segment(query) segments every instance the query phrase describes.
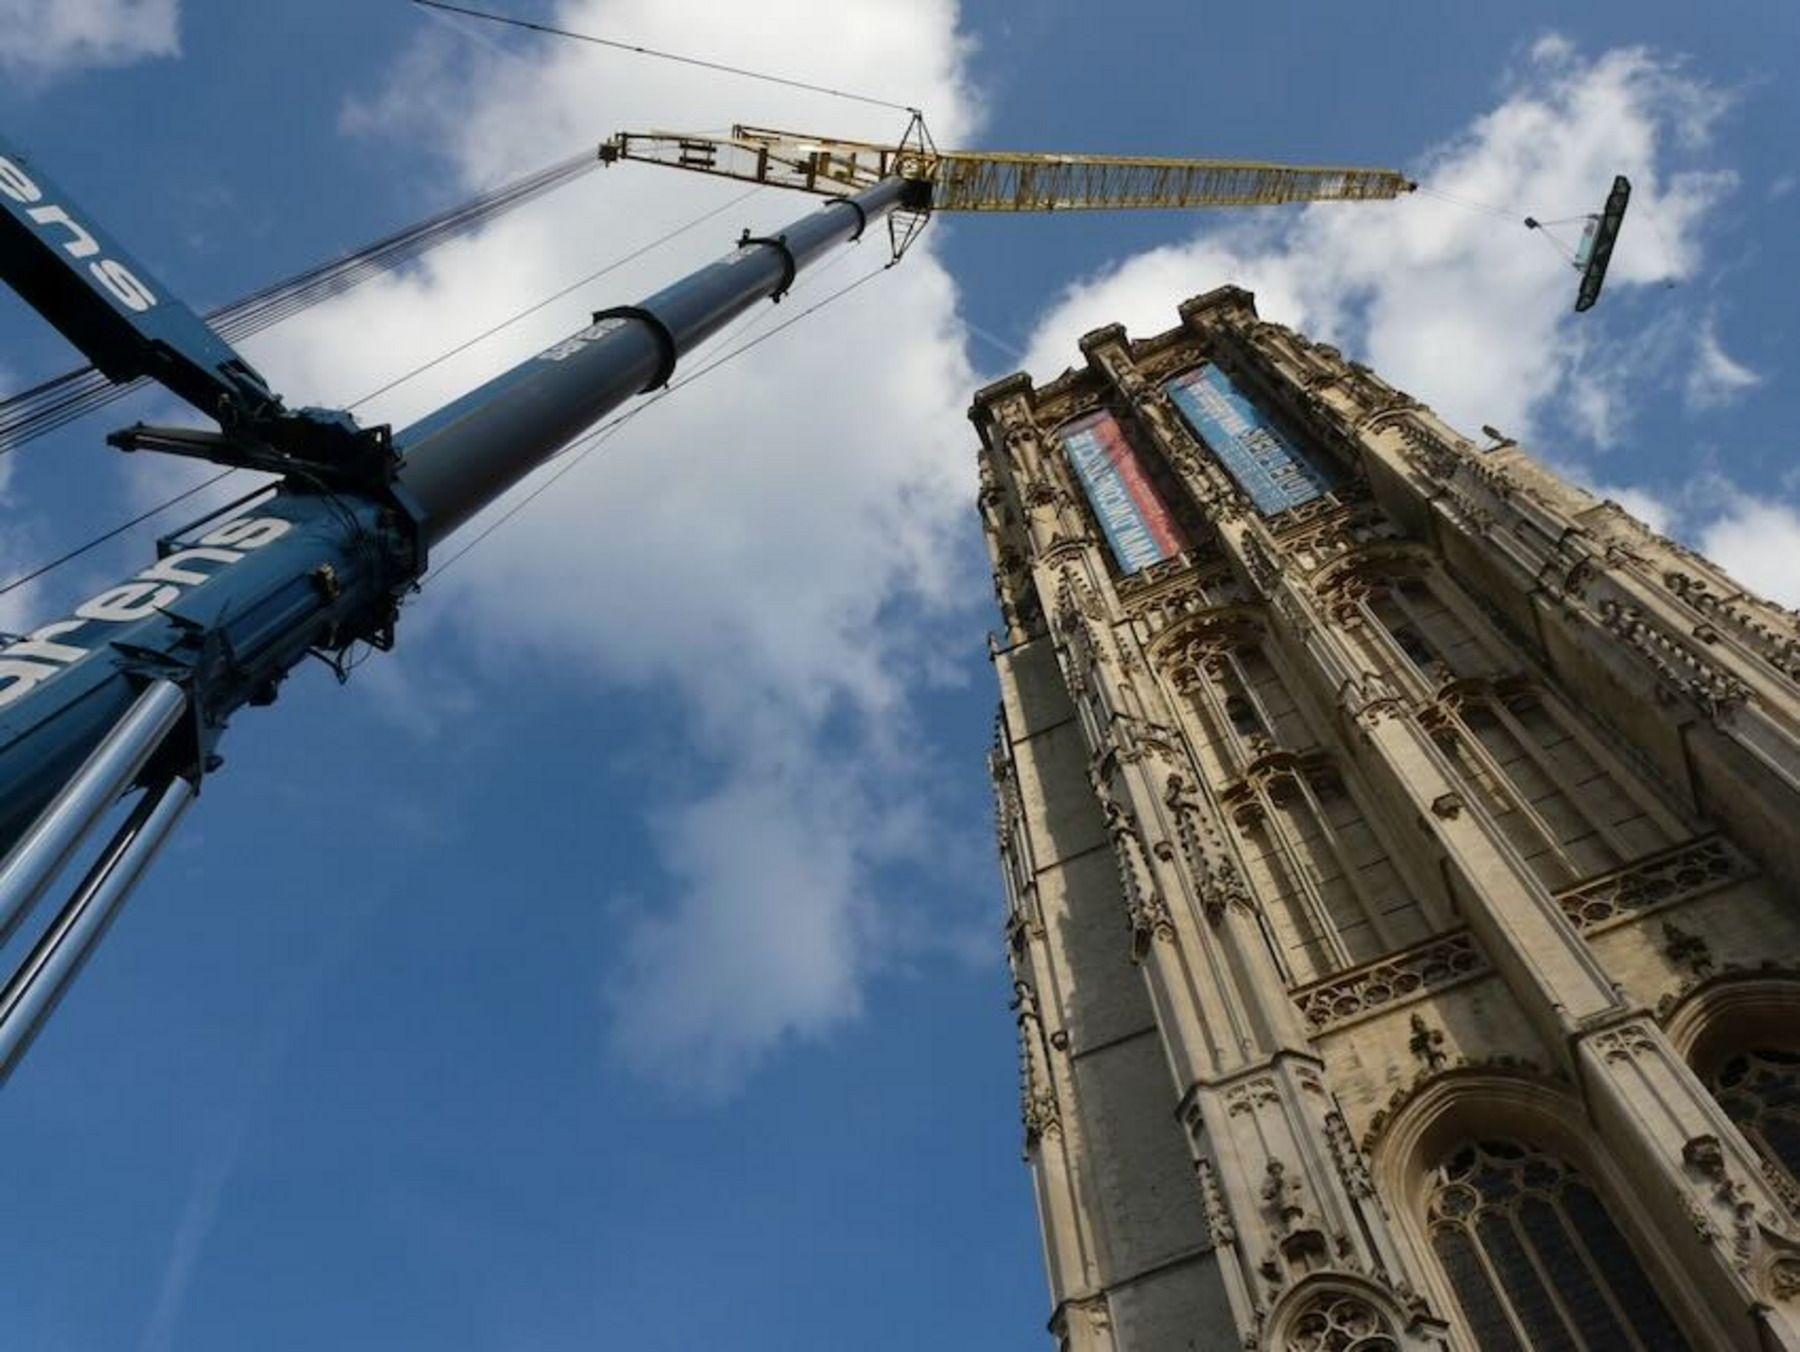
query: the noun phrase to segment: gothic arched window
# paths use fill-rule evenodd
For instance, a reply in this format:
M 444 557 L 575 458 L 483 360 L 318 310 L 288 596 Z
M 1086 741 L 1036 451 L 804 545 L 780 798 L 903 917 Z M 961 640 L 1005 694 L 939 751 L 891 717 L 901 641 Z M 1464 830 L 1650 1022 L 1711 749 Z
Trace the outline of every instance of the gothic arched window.
M 1673 1352 L 1690 1346 L 1591 1185 L 1566 1160 L 1517 1141 L 1486 1140 L 1464 1146 L 1438 1168 L 1428 1196 L 1430 1243 L 1454 1291 L 1468 1331 L 1480 1352 L 1536 1352 L 1540 1349 L 1569 1349 L 1573 1352 Z
M 1721 1106 L 1766 1160 L 1785 1169 L 1790 1181 L 1800 1184 L 1800 1053 L 1760 1047 L 1728 1057 L 1711 1078 L 1711 1087 Z

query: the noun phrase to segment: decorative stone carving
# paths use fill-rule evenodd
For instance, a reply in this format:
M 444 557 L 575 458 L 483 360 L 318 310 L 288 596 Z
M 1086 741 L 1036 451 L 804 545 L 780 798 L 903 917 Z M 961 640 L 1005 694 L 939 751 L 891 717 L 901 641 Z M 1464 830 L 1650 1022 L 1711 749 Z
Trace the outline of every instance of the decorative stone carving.
M 1560 1089 L 1567 1085 L 1567 1076 L 1560 1071 L 1548 1072 L 1527 1058 L 1502 1054 L 1481 1058 L 1460 1058 L 1457 1066 L 1444 1068 L 1434 1072 L 1421 1069 L 1409 1083 L 1394 1091 L 1384 1106 L 1373 1114 L 1360 1142 L 1364 1152 L 1372 1152 L 1386 1128 L 1411 1101 L 1432 1086 L 1452 1077 L 1485 1071 L 1498 1072 L 1529 1078 Z
M 1784 1257 L 1771 1264 L 1768 1281 L 1769 1292 L 1776 1300 L 1787 1301 L 1800 1297 L 1800 1259 Z
M 1715 624 L 1734 635 L 1772 668 L 1791 681 L 1800 682 L 1800 620 L 1793 614 L 1747 596 L 1720 597 L 1703 581 L 1679 570 L 1669 570 L 1662 575 L 1665 585 L 1680 598 Z M 1709 641 L 1697 631 L 1696 636 Z
M 1269 1159 L 1259 1195 L 1270 1214 L 1275 1232 L 1279 1235 L 1289 1235 L 1303 1224 L 1307 1217 L 1306 1190 L 1302 1181 L 1287 1174 L 1285 1165 L 1279 1159 Z
M 1629 1024 L 1621 1027 L 1607 1030 L 1594 1035 L 1592 1041 L 1595 1048 L 1606 1061 L 1613 1062 L 1630 1060 L 1640 1055 L 1655 1052 L 1657 1042 L 1648 1030 L 1638 1024 Z
M 1410 1020 L 1411 1037 L 1408 1045 L 1411 1052 L 1424 1066 L 1429 1073 L 1440 1069 L 1447 1061 L 1447 1054 L 1442 1049 L 1445 1038 L 1444 1031 L 1429 1026 L 1421 1015 L 1415 1013 Z
M 1602 624 L 1638 652 L 1656 673 L 1666 693 L 1688 699 L 1707 716 L 1715 720 L 1749 698 L 1750 691 L 1738 678 L 1667 633 L 1635 606 L 1605 598 L 1597 606 Z
M 1680 928 L 1671 921 L 1665 921 L 1661 927 L 1664 938 L 1663 952 L 1672 964 L 1685 968 L 1697 978 L 1703 978 L 1712 971 L 1713 961 L 1709 947 L 1704 939 Z
M 1708 1189 L 1712 1203 L 1730 1218 L 1733 1264 L 1742 1272 L 1747 1272 L 1755 1256 L 1758 1244 L 1755 1205 L 1743 1184 L 1732 1176 L 1724 1150 L 1715 1136 L 1704 1134 L 1690 1139 L 1683 1145 L 1682 1158 L 1687 1170 Z M 1700 1233 L 1703 1242 L 1709 1242 L 1719 1234 L 1719 1229 L 1709 1223 Z
M 1312 1297 L 1289 1325 L 1281 1352 L 1399 1352 L 1391 1322 L 1362 1296 L 1329 1290 Z
M 1042 1027 L 1036 995 L 1027 982 L 1015 980 L 1011 1008 L 1016 1011 L 1019 1043 L 1021 1107 L 1025 1157 L 1042 1138 L 1061 1132 L 1060 1106 L 1039 1052 L 1042 1045 Z
M 1352 1138 L 1348 1125 L 1341 1113 L 1334 1110 L 1326 1115 L 1325 1128 L 1334 1163 L 1349 1195 L 1358 1200 L 1375 1197 L 1376 1191 L 1366 1160 Z
M 1400 422 L 1399 428 L 1404 444 L 1404 455 L 1413 467 L 1428 477 L 1443 483 L 1452 479 L 1467 452 L 1460 450 L 1415 420 L 1406 418 Z M 1379 413 L 1392 411 L 1384 408 Z
M 1108 832 L 1111 837 L 1132 936 L 1133 961 L 1142 961 L 1155 939 L 1173 940 L 1176 935 L 1173 920 L 1166 902 L 1152 881 L 1144 848 L 1135 823 L 1128 810 L 1108 793 L 1103 801 Z
M 1241 1085 L 1235 1086 L 1228 1091 L 1225 1097 L 1228 1113 L 1235 1116 L 1254 1112 L 1259 1106 L 1277 1104 L 1280 1100 L 1275 1083 L 1270 1077 L 1260 1077 Z
M 1297 991 L 1294 997 L 1311 1031 L 1322 1032 L 1359 1016 L 1430 992 L 1488 968 L 1472 937 L 1463 931 L 1432 940 L 1351 973 L 1336 976 Z
M 1214 1164 L 1210 1159 L 1203 1157 L 1195 1161 L 1196 1178 L 1200 1188 L 1204 1212 L 1212 1244 L 1216 1249 L 1236 1243 L 1237 1235 L 1220 1188 Z
M 1260 541 L 1253 536 L 1246 535 L 1242 544 L 1244 562 L 1253 583 L 1265 595 L 1274 594 L 1279 581 L 1280 568 Z
M 1710 836 L 1687 842 L 1558 894 L 1557 901 L 1564 912 L 1579 929 L 1589 931 L 1619 918 L 1689 898 L 1722 883 L 1748 876 L 1750 867 L 1720 836 Z

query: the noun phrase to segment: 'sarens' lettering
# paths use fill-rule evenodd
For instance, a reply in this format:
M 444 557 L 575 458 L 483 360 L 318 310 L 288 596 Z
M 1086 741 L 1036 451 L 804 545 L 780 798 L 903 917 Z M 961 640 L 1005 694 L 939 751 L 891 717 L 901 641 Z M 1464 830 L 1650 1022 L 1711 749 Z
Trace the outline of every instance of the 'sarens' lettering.
M 554 362 L 560 362 L 574 355 L 593 343 L 624 326 L 626 320 L 614 317 L 599 320 L 577 333 L 545 350 L 539 354 L 539 360 Z
M 47 234 L 55 227 L 68 236 L 59 242 L 63 250 L 76 260 L 89 260 L 87 270 L 99 285 L 120 304 L 129 310 L 140 313 L 157 305 L 157 298 L 143 282 L 118 260 L 100 257 L 101 247 L 94 235 L 60 206 L 44 202 L 41 189 L 16 163 L 0 155 L 0 192 L 27 208 L 25 215 Z
M 92 597 L 77 607 L 72 617 L 51 623 L 0 649 L 0 708 L 19 698 L 68 665 L 88 656 L 96 645 L 73 642 L 69 637 L 94 624 L 125 624 L 148 618 L 177 600 L 185 587 L 196 586 L 215 574 L 200 565 L 224 566 L 241 560 L 245 554 L 273 542 L 289 531 L 293 523 L 280 518 L 246 517 L 224 524 L 188 547 L 170 554 L 127 581 Z

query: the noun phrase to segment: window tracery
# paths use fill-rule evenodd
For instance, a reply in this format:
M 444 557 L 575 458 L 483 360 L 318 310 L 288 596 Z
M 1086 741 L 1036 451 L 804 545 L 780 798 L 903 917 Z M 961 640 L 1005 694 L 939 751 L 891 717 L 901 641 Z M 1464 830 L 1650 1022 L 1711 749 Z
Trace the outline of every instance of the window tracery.
M 1769 1164 L 1785 1171 L 1789 1186 L 1781 1190 L 1790 1197 L 1800 1182 L 1800 1053 L 1763 1046 L 1728 1057 L 1709 1078 L 1709 1086 L 1722 1108 Z
M 1222 798 L 1245 842 L 1244 861 L 1267 918 L 1277 959 L 1292 983 L 1305 983 L 1421 941 L 1429 931 L 1420 904 L 1402 880 L 1329 756 L 1322 753 L 1301 754 L 1271 749 L 1251 763 L 1242 779 L 1226 790 Z
M 1467 1329 L 1480 1352 L 1532 1352 L 1551 1348 L 1582 1352 L 1670 1352 L 1690 1346 L 1592 1186 L 1565 1159 L 1516 1140 L 1485 1140 L 1466 1144 L 1437 1168 L 1427 1200 L 1430 1242 L 1460 1306 Z
M 1328 754 L 1308 750 L 1318 739 L 1263 644 L 1261 629 L 1244 614 L 1228 612 L 1191 626 L 1163 652 L 1162 663 L 1184 709 L 1196 764 L 1229 809 L 1245 845 L 1245 866 L 1263 906 L 1269 938 L 1282 971 L 1295 983 L 1309 982 L 1417 943 L 1431 932 L 1418 900 L 1400 876 L 1352 790 Z
M 1546 886 L 1555 889 L 1611 870 L 1670 846 L 1684 833 L 1672 817 L 1625 775 L 1616 775 L 1579 726 L 1527 680 L 1494 682 L 1466 680 L 1449 684 L 1421 718 L 1458 770 L 1474 796 Z
M 1442 595 L 1421 562 L 1408 557 L 1376 556 L 1358 562 L 1328 585 L 1340 621 L 1361 622 L 1373 633 L 1386 636 L 1396 653 L 1392 655 L 1429 690 L 1452 678 L 1488 675 L 1494 671 L 1494 659 L 1473 625 Z
M 1293 1321 L 1284 1341 L 1284 1352 L 1398 1352 L 1399 1345 L 1388 1320 L 1364 1298 L 1343 1292 L 1324 1292 L 1312 1298 Z

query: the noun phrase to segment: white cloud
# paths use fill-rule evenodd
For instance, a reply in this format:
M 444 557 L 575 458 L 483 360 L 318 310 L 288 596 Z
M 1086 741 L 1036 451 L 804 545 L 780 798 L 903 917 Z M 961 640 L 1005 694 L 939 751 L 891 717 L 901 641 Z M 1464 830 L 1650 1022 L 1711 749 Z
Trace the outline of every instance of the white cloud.
M 179 55 L 179 0 L 0 0 L 0 66 L 44 76 L 80 68 L 127 65 L 144 59 Z
M 1695 355 L 1684 386 L 1684 394 L 1688 407 L 1695 409 L 1708 409 L 1731 403 L 1744 392 L 1760 383 L 1761 375 L 1728 356 L 1719 340 L 1714 320 L 1709 316 L 1700 327 L 1696 339 Z
M 1586 62 L 1565 38 L 1541 39 L 1506 85 L 1502 102 L 1453 139 L 1426 154 L 1414 171 L 1427 190 L 1389 204 L 1322 204 L 1205 229 L 1191 244 L 1150 252 L 1071 288 L 1041 323 L 1031 345 L 1032 370 L 1052 374 L 1068 362 L 1081 331 L 1117 318 L 1136 332 L 1155 332 L 1174 323 L 1173 301 L 1231 280 L 1256 291 L 1259 312 L 1355 351 L 1382 373 L 1466 428 L 1492 423 L 1525 440 L 1554 401 L 1601 446 L 1619 436 L 1625 368 L 1597 349 L 1586 322 L 1571 314 L 1576 276 L 1520 219 L 1529 213 L 1547 221 L 1596 209 L 1616 173 L 1631 177 L 1633 204 L 1609 271 L 1609 296 L 1688 275 L 1698 265 L 1700 222 L 1735 180 L 1724 172 L 1669 168 L 1671 148 L 1700 149 L 1727 100 L 1671 63 L 1638 48 L 1616 50 Z
M 868 977 L 893 957 L 873 934 L 905 926 L 906 900 L 876 888 L 876 871 L 925 854 L 912 804 L 925 797 L 908 689 L 939 676 L 949 642 L 968 644 L 986 591 L 968 537 L 975 473 L 962 411 L 975 378 L 963 354 L 954 288 L 926 237 L 904 264 L 644 413 L 428 591 L 403 626 L 398 672 L 411 672 L 438 639 L 481 648 L 517 690 L 548 666 L 652 690 L 684 717 L 712 777 L 693 788 L 694 766 L 678 767 L 652 787 L 647 805 L 669 887 L 643 901 L 596 895 L 626 912 L 626 958 L 608 976 L 605 1000 L 620 1055 L 705 1091 L 727 1090 L 771 1049 L 856 1015 Z M 402 65 L 433 78 L 396 80 L 382 98 L 345 109 L 350 134 L 395 136 L 444 154 L 465 191 L 649 121 L 709 129 L 741 122 L 895 139 L 905 116 L 564 42 L 479 40 L 440 24 L 427 28 Z M 251 356 L 291 402 L 342 402 L 737 195 L 741 187 L 634 164 L 598 172 L 469 241 L 438 250 L 417 272 L 373 284 L 251 343 Z M 555 24 L 793 75 L 925 106 L 945 143 L 966 139 L 972 118 L 952 0 L 860 0 L 836 13 L 825 67 L 815 5 L 795 0 L 738 12 L 691 0 L 589 0 L 561 5 Z M 763 234 L 814 208 L 814 199 L 766 190 L 667 247 L 370 405 L 369 415 L 399 425 L 581 326 L 594 306 L 632 301 L 727 251 L 741 225 Z M 823 260 L 783 304 L 757 312 L 764 330 L 886 261 L 886 242 L 871 239 Z M 982 834 L 983 823 L 968 819 L 940 829 Z
M 1749 590 L 1791 608 L 1800 608 L 1800 511 L 1790 504 L 1753 498 L 1734 492 L 1725 511 L 1698 531 L 1696 547 Z
M 1589 483 L 1588 488 L 1597 497 L 1614 501 L 1652 530 L 1666 535 L 1675 529 L 1679 511 L 1657 494 L 1639 487 L 1610 485 L 1602 483 Z

